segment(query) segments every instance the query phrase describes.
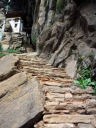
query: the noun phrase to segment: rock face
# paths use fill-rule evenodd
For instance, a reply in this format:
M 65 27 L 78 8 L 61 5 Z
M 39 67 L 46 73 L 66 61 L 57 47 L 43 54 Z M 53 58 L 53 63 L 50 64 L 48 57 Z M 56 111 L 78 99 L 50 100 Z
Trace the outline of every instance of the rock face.
M 44 28 L 49 27 L 52 23 L 53 25 L 53 22 L 55 14 L 56 6 L 56 0 L 48 0 L 50 1 L 46 0 L 40 0 L 42 1 L 37 0 L 35 4 L 34 18 L 33 21 L 32 34 L 32 38 L 35 34 L 36 38 Z
M 17 65 L 19 73 L 17 73 L 0 82 L 0 128 L 32 128 L 30 127 L 39 128 L 85 128 L 95 128 L 96 126 L 96 96 L 92 95 L 93 91 L 91 87 L 90 87 L 85 90 L 80 89 L 80 88 L 73 85 L 73 79 L 70 79 L 70 78 L 66 73 L 64 68 L 55 68 L 48 64 L 47 64 L 45 60 L 41 58 L 38 58 L 36 54 L 32 53 L 30 54 L 26 53 L 28 54 L 21 54 L 17 55 L 17 58 L 19 58 L 19 64 Z M 39 122 L 37 121 L 42 120 Z
M 6 79 L 7 78 L 13 75 L 16 71 L 16 64 L 18 63 L 19 59 L 18 58 L 13 56 L 14 55 L 10 55 L 3 57 L 0 61 L 0 80 Z
M 84 60 L 85 62 L 87 57 L 90 61 L 90 57 L 88 56 L 92 56 L 93 60 L 91 60 L 92 64 L 95 59 L 96 51 L 96 45 L 95 47 L 96 41 L 96 34 L 95 25 L 96 27 L 95 21 L 96 19 L 95 14 L 96 8 L 95 10 L 96 2 L 91 0 L 82 2 L 83 1 L 70 0 L 72 1 L 63 1 L 63 3 L 64 5 L 62 10 L 61 11 L 59 10 L 62 6 L 60 4 L 61 1 L 62 3 L 62 0 L 58 1 L 54 0 L 47 1 L 41 0 L 43 1 L 39 2 L 38 7 L 36 5 L 36 9 L 39 11 L 36 11 L 35 18 L 36 16 L 36 20 L 33 25 L 33 29 L 32 33 L 34 36 L 34 31 L 37 38 L 37 51 L 39 56 L 46 58 L 46 56 L 49 60 L 49 62 L 50 64 L 55 66 L 56 67 L 69 67 L 67 66 L 68 58 L 69 60 L 71 56 L 74 56 L 75 60 L 73 58 L 71 62 L 76 61 L 78 65 L 78 62 L 79 58 L 84 58 Z M 75 64 L 72 63 L 73 67 L 76 67 Z M 69 72 L 68 74 L 71 76 Z M 91 64 L 89 63 L 88 63 L 89 65 Z M 75 71 L 74 75 L 76 73 Z M 60 8 L 57 7 L 59 7 L 60 5 Z M 73 74 L 72 77 L 74 76 Z M 44 3 L 45 1 L 45 5 Z M 80 7 L 80 11 L 79 9 Z
M 14 75 L 10 78 L 0 83 L 0 96 L 1 98 L 4 94 L 5 95 L 11 90 L 23 84 L 27 81 L 27 78 L 25 73 L 19 73 L 15 75 Z M 14 85 L 14 86 L 13 87 L 13 85 Z
M 76 73 L 77 69 L 76 71 L 77 67 L 77 61 L 76 61 L 74 56 L 69 57 L 66 61 L 66 73 L 70 76 L 72 77 L 70 78 L 74 78 L 75 75 L 76 77 Z
M 16 50 L 17 49 L 22 52 L 25 52 L 26 50 L 25 45 L 26 47 L 26 40 L 24 40 L 26 37 L 26 33 L 20 32 L 22 33 L 15 33 L 17 34 L 14 33 L 13 32 L 10 40 L 9 43 L 9 48 L 11 49 L 15 49 Z
M 26 128 L 33 125 L 36 121 L 37 119 L 37 121 L 41 118 L 41 114 L 43 111 L 43 106 L 41 98 L 40 98 L 41 96 L 39 88 L 39 85 L 36 79 L 32 79 L 34 80 L 29 81 L 25 84 L 22 85 L 22 82 L 17 85 L 19 85 L 18 88 L 15 88 L 14 84 L 13 86 L 14 86 L 15 89 L 13 91 L 9 90 L 12 92 L 7 95 L 7 94 L 1 99 L 0 104 L 0 127 L 3 128 L 7 128 L 5 127 L 12 128 L 18 128 L 24 125 L 26 126 Z M 20 85 L 21 83 L 21 87 Z
M 4 80 L 1 82 L 0 83 L 0 128 L 17 128 L 22 127 L 29 128 L 34 126 L 34 124 L 42 118 L 43 108 L 43 102 L 44 104 L 43 98 L 43 94 L 40 85 L 38 81 L 35 77 L 30 79 L 29 80 L 25 72 L 21 72 L 19 73 L 13 71 L 17 70 L 17 67 L 19 67 L 15 64 L 18 62 L 19 58 L 15 56 L 11 55 L 10 55 L 3 57 L 0 61 L 0 80 Z M 6 81 L 5 79 L 6 77 Z

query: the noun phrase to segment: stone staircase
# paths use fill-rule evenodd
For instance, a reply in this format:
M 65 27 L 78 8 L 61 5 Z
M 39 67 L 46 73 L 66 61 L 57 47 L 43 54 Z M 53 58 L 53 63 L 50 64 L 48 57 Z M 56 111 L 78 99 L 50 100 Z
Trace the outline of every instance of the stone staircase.
M 78 87 L 74 86 L 73 81 L 66 73 L 64 69 L 62 68 L 55 68 L 46 63 L 46 60 L 44 60 L 40 58 L 37 57 L 35 53 L 33 54 L 26 54 L 18 55 L 20 59 L 19 70 L 23 72 L 23 71 L 27 73 L 28 78 L 30 79 L 35 76 L 39 80 L 42 87 L 45 99 L 44 106 L 44 113 L 43 120 L 34 126 L 36 128 L 96 128 L 96 96 L 92 95 L 93 91 L 91 88 L 89 88 L 85 90 L 83 90 Z

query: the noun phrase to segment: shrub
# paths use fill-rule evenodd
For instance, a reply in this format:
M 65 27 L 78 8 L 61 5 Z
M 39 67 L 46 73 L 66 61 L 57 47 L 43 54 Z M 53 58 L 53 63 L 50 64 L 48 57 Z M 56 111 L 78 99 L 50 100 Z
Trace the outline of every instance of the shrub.
M 9 49 L 5 52 L 10 53 L 17 53 L 17 54 L 21 53 L 20 50 L 16 49 L 17 50 L 11 49 Z
M 20 50 L 16 49 L 18 50 L 10 49 L 9 49 L 5 51 L 2 50 L 4 49 L 1 49 L 0 54 L 0 58 L 1 58 L 6 55 L 13 53 L 20 54 L 21 53 Z
M 81 68 L 83 69 L 79 70 L 78 74 L 79 72 L 79 76 L 74 82 L 76 85 L 83 89 L 87 89 L 87 87 L 91 86 L 94 90 L 95 95 L 96 93 L 96 81 L 92 80 L 92 69 L 90 68 Z
M 79 78 L 78 76 L 77 80 L 74 81 L 74 83 L 83 89 L 85 89 L 89 86 L 91 86 L 94 90 L 96 92 L 95 88 L 96 90 L 96 81 L 92 80 L 91 76 L 91 72 L 90 69 L 83 69 L 83 71 L 82 69 L 80 73 L 79 71 Z

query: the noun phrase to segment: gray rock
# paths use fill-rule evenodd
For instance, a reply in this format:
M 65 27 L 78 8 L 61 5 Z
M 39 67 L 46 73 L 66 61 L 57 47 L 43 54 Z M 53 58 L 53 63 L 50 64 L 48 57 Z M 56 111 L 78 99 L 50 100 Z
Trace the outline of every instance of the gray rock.
M 86 124 L 80 123 L 79 125 L 78 123 L 78 128 L 95 128 L 90 124 Z
M 45 57 L 49 59 L 50 59 L 49 62 L 50 64 L 56 67 L 65 67 L 67 62 L 66 62 L 69 57 L 75 52 L 75 59 L 76 57 L 78 61 L 79 60 L 79 56 L 80 58 L 84 57 L 84 66 L 88 66 L 92 64 L 92 62 L 89 57 L 90 55 L 94 54 L 93 57 L 95 56 L 96 52 L 96 31 L 95 33 L 96 27 L 96 16 L 95 1 L 94 3 L 90 1 L 89 2 L 85 2 L 85 4 L 81 4 L 83 3 L 81 2 L 74 1 L 77 3 L 71 2 L 67 2 L 65 5 L 63 12 L 58 16 L 58 13 L 56 13 L 56 6 L 55 0 L 50 0 L 48 3 L 48 0 L 46 0 L 46 4 L 44 4 L 44 0 L 42 0 L 40 4 L 39 5 L 38 17 L 35 23 L 33 23 L 33 26 L 38 26 L 35 30 L 36 30 L 38 34 L 37 43 L 37 51 L 39 55 L 41 54 L 42 56 L 40 57 Z M 73 78 L 76 71 L 77 66 L 74 66 L 73 72 L 69 70 L 69 73 Z M 77 8 L 75 4 L 80 4 L 81 7 L 79 11 Z M 69 64 L 68 62 L 68 70 L 70 66 L 71 65 L 75 65 L 76 62 L 72 62 L 72 64 Z M 95 30 L 94 31 L 90 31 L 89 27 L 93 27 L 91 29 Z M 51 36 L 48 35 L 48 30 L 49 28 Z M 57 25 L 58 18 L 59 16 L 59 25 Z M 53 41 L 49 41 L 53 39 L 54 36 L 54 40 Z M 37 12 L 35 15 L 36 18 L 37 14 Z M 34 29 L 32 32 L 33 33 L 34 33 Z M 76 18 L 76 14 L 78 15 Z M 77 62 L 77 63 L 78 64 L 80 62 Z M 38 8 L 38 6 L 35 7 Z M 48 8 L 48 9 L 45 8 L 49 7 Z M 81 13 L 78 12 L 80 11 Z M 55 12 L 54 10 L 55 8 Z M 43 9 L 43 13 L 42 11 Z M 45 17 L 46 15 L 46 19 Z M 45 29 L 46 27 L 46 31 Z
M 65 68 L 66 72 L 68 75 L 69 76 L 72 78 L 74 78 L 76 76 L 77 66 L 77 59 L 76 61 L 74 57 L 73 59 L 74 55 L 73 57 L 69 57 L 66 62 L 66 67 Z
M 48 128 L 75 128 L 74 124 L 68 123 L 62 123 L 60 124 L 46 124 L 45 127 Z
M 0 80 L 3 80 L 14 74 L 16 71 L 16 65 L 19 60 L 19 58 L 15 56 L 11 55 L 8 55 L 4 57 L 0 60 Z
M 0 83 L 0 97 L 3 97 L 4 96 L 9 92 L 15 88 L 22 85 L 23 84 L 27 81 L 27 78 L 25 73 L 19 73 L 15 75 L 14 75 L 8 79 Z
M 89 56 L 90 55 L 92 51 L 91 48 L 88 47 L 85 42 L 80 42 L 78 46 L 78 50 L 80 55 L 83 56 Z
M 26 37 L 25 33 L 12 33 L 12 36 L 9 43 L 10 44 L 9 47 L 11 49 L 15 49 L 16 50 L 17 49 L 23 52 L 25 52 L 26 51 L 25 46 L 24 46 L 26 42 L 24 40 L 25 36 Z
M 37 80 L 35 78 L 20 86 L 16 88 L 12 91 L 12 90 L 4 97 L 1 99 L 0 106 L 0 128 L 18 128 L 23 126 L 24 127 L 28 128 L 29 126 L 33 126 L 36 121 L 42 117 L 43 107 L 43 103 L 42 94 L 40 88 L 40 86 Z
M 88 22 L 89 23 L 87 24 L 92 26 L 93 24 L 93 27 L 96 26 L 96 14 L 95 16 L 96 10 L 96 5 L 94 3 L 90 3 L 90 1 L 87 5 L 81 8 L 81 12 L 83 16 L 85 16 Z M 95 29 L 96 31 L 96 28 Z

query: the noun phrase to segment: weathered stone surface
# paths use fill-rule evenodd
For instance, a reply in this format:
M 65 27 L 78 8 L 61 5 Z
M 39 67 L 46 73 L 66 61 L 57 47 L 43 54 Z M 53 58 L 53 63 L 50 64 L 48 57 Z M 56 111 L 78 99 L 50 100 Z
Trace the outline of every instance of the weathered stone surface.
M 80 123 L 78 125 L 79 128 L 94 128 L 94 126 L 90 124 L 86 124 Z
M 7 94 L 5 93 L 11 92 L 9 91 L 13 91 L 11 90 L 19 86 L 20 86 L 26 82 L 27 81 L 27 77 L 25 73 L 19 73 L 15 75 L 14 75 L 8 79 L 0 83 L 0 97 L 4 97 L 3 96 Z
M 93 26 L 96 31 L 96 20 L 95 13 L 96 9 L 95 8 L 95 4 L 93 3 L 88 3 L 87 5 L 82 7 L 81 10 L 82 15 L 85 16 L 88 22 L 88 25 Z
M 12 91 L 7 94 L 6 95 L 5 97 L 1 99 L 0 104 L 0 128 L 18 128 L 22 126 L 24 126 L 28 128 L 29 126 L 33 126 L 33 124 L 41 118 L 43 110 L 43 103 L 42 94 L 40 88 L 40 86 L 36 78 L 35 78 L 20 86 L 16 88 Z
M 65 70 L 68 75 L 72 78 L 74 78 L 76 76 L 77 66 L 77 60 L 75 60 L 74 56 L 70 57 L 66 60 L 66 66 Z
M 19 60 L 19 58 L 15 56 L 11 55 L 8 55 L 6 56 L 2 58 L 1 57 L 0 64 L 0 80 L 2 80 L 6 78 L 7 78 L 13 74 L 14 74 L 15 71 L 16 73 L 16 65 Z
M 68 123 L 63 123 L 65 124 L 62 123 L 60 124 L 45 124 L 45 128 L 74 128 L 76 126 L 74 124 Z
M 86 110 L 88 114 L 96 114 L 96 107 L 92 107 L 94 108 L 87 108 L 87 110 Z
M 44 114 L 43 122 L 38 123 L 38 124 L 34 126 L 37 128 L 77 128 L 78 124 L 89 124 L 90 127 L 92 124 L 93 128 L 95 128 L 96 126 L 96 115 L 95 117 L 96 109 L 96 96 L 91 94 L 93 93 L 93 89 L 90 87 L 89 87 L 85 90 L 83 90 L 73 84 L 73 79 L 69 79 L 71 78 L 66 75 L 65 69 L 61 68 L 54 68 L 48 64 L 47 66 L 45 62 L 40 58 L 33 56 L 26 56 L 25 54 L 23 55 L 19 55 L 21 60 L 20 60 L 22 67 L 20 70 L 23 71 L 25 70 L 27 72 L 28 78 L 32 78 L 33 76 L 37 76 L 37 77 L 40 81 L 41 84 L 43 88 L 44 96 L 45 94 L 44 110 L 43 114 Z
M 79 114 L 75 115 L 60 115 L 56 114 L 52 114 L 50 115 L 45 115 L 44 118 L 44 122 L 49 123 L 81 123 L 79 122 L 84 123 L 91 123 L 92 121 L 93 119 L 94 121 L 95 116 L 91 115 L 77 115 Z
M 44 28 L 45 30 L 47 26 L 48 27 L 53 24 L 54 20 L 53 22 L 55 15 L 56 11 L 55 13 L 56 7 L 56 1 L 54 0 L 49 0 L 51 1 L 46 0 L 46 3 L 45 0 L 37 1 L 39 0 L 37 0 L 35 4 L 35 5 L 34 20 L 32 29 L 33 31 L 32 30 L 32 35 L 39 35 Z
M 26 51 L 25 46 L 27 41 L 26 38 L 27 38 L 25 33 L 23 32 L 19 32 L 21 33 L 12 33 L 11 39 L 9 43 L 9 48 L 11 49 L 15 49 L 16 50 L 17 49 L 22 52 L 25 52 Z M 27 47 L 27 46 L 26 45 L 26 47 Z
M 34 7 L 39 11 L 35 14 L 36 19 L 37 18 L 33 24 L 33 29 L 35 25 L 39 26 L 35 29 L 37 32 L 37 47 L 39 55 L 41 54 L 41 57 L 44 57 L 49 59 L 49 63 L 54 66 L 57 67 L 66 67 L 66 72 L 67 70 L 68 75 L 74 78 L 76 74 L 77 68 L 79 61 L 80 58 L 84 58 L 83 60 L 85 64 L 84 65 L 84 66 L 93 64 L 93 62 L 91 62 L 95 59 L 96 51 L 96 22 L 95 24 L 96 19 L 95 15 L 95 10 L 96 2 L 94 1 L 84 1 L 84 5 L 82 1 L 75 0 L 71 1 L 68 1 L 64 0 L 63 3 L 65 5 L 61 5 L 63 10 L 59 13 L 57 13 L 58 11 L 58 6 L 60 6 L 61 2 L 61 0 L 60 1 L 50 0 L 51 1 L 46 0 L 46 1 L 45 5 L 43 0 L 38 4 L 39 5 Z M 91 55 L 93 56 L 93 60 L 88 57 Z M 75 58 L 71 59 L 70 59 L 73 55 L 74 57 Z M 79 5 L 80 9 L 79 11 L 78 7 Z M 32 32 L 33 34 L 34 32 L 34 28 Z M 86 65 L 86 61 L 87 59 L 87 63 Z
M 71 93 L 65 93 L 65 98 L 67 99 L 71 99 L 73 97 Z
M 86 100 L 86 104 L 87 108 L 92 108 L 96 107 L 96 99 L 88 99 L 90 100 Z

